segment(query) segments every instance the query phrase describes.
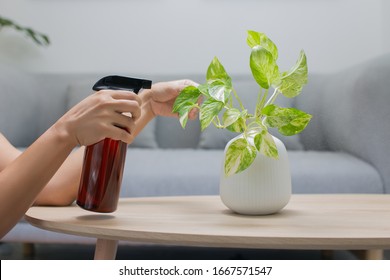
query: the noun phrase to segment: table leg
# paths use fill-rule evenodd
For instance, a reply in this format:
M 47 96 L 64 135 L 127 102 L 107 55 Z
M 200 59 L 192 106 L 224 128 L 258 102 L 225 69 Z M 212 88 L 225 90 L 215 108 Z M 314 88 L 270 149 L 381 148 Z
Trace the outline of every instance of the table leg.
M 98 239 L 97 239 L 94 258 L 96 260 L 113 260 L 116 258 L 116 254 L 118 245 L 118 240 Z
M 375 250 L 362 250 L 352 251 L 358 258 L 366 260 L 383 260 L 383 250 L 377 249 Z
M 332 260 L 334 257 L 334 251 L 332 250 L 323 250 L 319 251 L 321 252 L 321 259 L 326 260 Z

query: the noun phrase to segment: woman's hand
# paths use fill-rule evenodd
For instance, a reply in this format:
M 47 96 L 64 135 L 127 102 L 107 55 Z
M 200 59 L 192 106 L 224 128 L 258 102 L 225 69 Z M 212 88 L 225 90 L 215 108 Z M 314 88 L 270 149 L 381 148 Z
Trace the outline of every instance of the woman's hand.
M 98 142 L 106 138 L 110 138 L 128 143 L 131 143 L 134 139 L 133 131 L 135 127 L 135 122 L 141 114 L 141 106 L 142 102 L 140 97 L 133 92 L 125 91 L 102 90 L 91 95 L 70 109 L 63 117 L 59 119 L 53 127 L 63 134 L 64 133 L 69 137 L 71 142 L 76 146 L 81 145 L 87 146 Z
M 178 113 L 172 113 L 173 105 L 176 98 L 183 89 L 189 85 L 198 86 L 198 84 L 190 80 L 176 80 L 178 81 L 163 82 L 157 83 L 153 85 L 151 90 L 145 91 L 141 93 L 141 97 L 144 103 L 149 102 L 151 110 L 154 116 L 178 117 Z M 190 111 L 189 116 L 190 119 L 196 119 L 198 112 L 197 108 Z

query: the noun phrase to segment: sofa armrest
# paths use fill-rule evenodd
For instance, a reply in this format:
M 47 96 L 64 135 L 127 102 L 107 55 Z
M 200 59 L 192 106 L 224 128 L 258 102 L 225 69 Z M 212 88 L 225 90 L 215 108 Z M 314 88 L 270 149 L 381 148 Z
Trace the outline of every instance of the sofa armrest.
M 341 150 L 352 154 L 360 158 L 373 165 L 379 172 L 383 181 L 385 193 L 390 193 L 390 86 L 390 54 L 388 54 L 336 74 L 329 78 L 326 84 L 326 87 L 321 98 L 321 126 L 325 140 L 331 150 Z

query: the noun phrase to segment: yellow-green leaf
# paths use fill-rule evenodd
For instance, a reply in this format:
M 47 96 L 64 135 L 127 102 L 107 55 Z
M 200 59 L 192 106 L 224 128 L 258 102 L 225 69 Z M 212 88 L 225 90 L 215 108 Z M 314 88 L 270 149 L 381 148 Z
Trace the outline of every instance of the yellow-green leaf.
M 231 142 L 226 151 L 225 158 L 224 170 L 226 177 L 243 171 L 249 167 L 252 163 L 256 157 L 257 153 L 256 148 L 249 143 L 245 138 L 239 138 L 232 142 Z
M 272 158 L 278 158 L 278 151 L 274 140 L 271 134 L 269 134 L 267 130 L 264 130 L 259 133 L 255 135 L 254 140 L 255 145 L 257 150 L 264 155 L 269 157 Z
M 220 61 L 215 57 L 209 66 L 207 71 L 206 78 L 208 86 L 208 94 L 214 99 L 224 103 L 229 97 L 232 90 L 232 84 L 230 76 L 228 75 Z
M 267 89 L 272 85 L 279 85 L 280 81 L 280 75 L 278 66 L 275 59 L 271 53 L 266 49 L 260 46 L 255 46 L 252 50 L 250 57 L 250 66 L 253 76 L 256 81 L 262 88 Z
M 284 108 L 271 104 L 262 109 L 262 113 L 267 116 L 265 121 L 268 126 L 277 128 L 280 133 L 284 135 L 289 136 L 297 134 L 304 130 L 310 121 L 312 117 L 311 115 L 297 109 L 293 108 Z
M 289 71 L 282 74 L 281 80 L 281 84 L 279 90 L 284 96 L 291 98 L 297 96 L 301 92 L 304 85 L 307 84 L 308 78 L 308 73 L 307 60 L 304 51 L 301 51 L 300 56 L 295 65 Z
M 247 43 L 249 47 L 253 48 L 257 46 L 260 46 L 264 48 L 270 52 L 273 56 L 276 61 L 278 57 L 278 50 L 275 44 L 263 33 L 258 32 L 250 30 L 246 32 L 248 33 L 247 39 Z
M 222 109 L 224 105 L 225 104 L 221 102 L 212 98 L 207 98 L 203 103 L 200 109 L 200 117 L 199 115 L 201 126 L 201 130 L 203 130 L 210 125 L 210 124 L 213 120 L 219 113 Z
M 177 97 L 173 105 L 172 113 L 178 113 L 179 117 L 179 120 L 183 128 L 185 127 L 188 119 L 188 114 L 190 110 L 197 106 L 197 103 L 201 93 L 197 87 L 193 86 L 188 86 L 182 90 Z

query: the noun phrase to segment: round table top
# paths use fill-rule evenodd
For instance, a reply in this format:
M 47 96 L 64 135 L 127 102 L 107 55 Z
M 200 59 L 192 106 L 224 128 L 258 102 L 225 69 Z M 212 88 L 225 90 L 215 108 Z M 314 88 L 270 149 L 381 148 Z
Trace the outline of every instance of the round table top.
M 113 213 L 97 213 L 85 211 L 76 205 L 65 207 L 31 207 L 26 214 L 26 220 L 35 226 L 53 231 L 76 235 L 95 237 L 99 239 L 122 240 L 168 244 L 250 248 L 286 249 L 390 249 L 390 195 L 348 195 L 293 195 L 288 205 L 280 213 L 264 216 L 249 216 L 236 214 L 225 207 L 218 196 L 149 197 L 143 198 L 125 198 L 120 200 L 117 211 Z

